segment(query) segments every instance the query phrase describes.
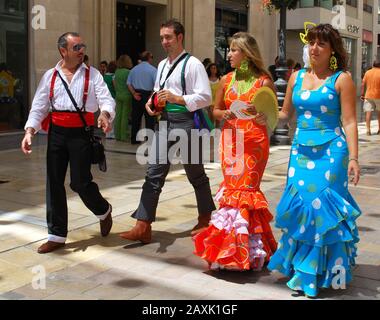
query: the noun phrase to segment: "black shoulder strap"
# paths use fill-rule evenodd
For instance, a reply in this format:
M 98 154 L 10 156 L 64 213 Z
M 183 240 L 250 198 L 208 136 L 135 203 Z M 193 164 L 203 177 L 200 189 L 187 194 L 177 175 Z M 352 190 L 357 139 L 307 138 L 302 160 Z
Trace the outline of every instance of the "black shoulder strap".
M 187 63 L 191 56 L 189 53 L 185 60 L 183 66 L 181 73 L 181 79 L 182 91 L 182 95 L 186 95 L 187 94 L 186 89 L 186 88 L 185 71 Z
M 57 71 L 58 75 L 60 78 L 75 108 L 79 114 L 80 117 L 84 125 L 86 131 L 89 131 L 90 129 L 90 128 L 87 124 L 84 118 L 83 114 L 79 108 L 78 107 L 77 103 L 74 98 L 69 88 L 67 83 L 66 82 L 62 77 L 60 73 L 60 72 Z
M 168 73 L 165 79 L 165 80 L 161 85 L 161 81 L 164 69 L 166 65 L 166 62 L 162 69 L 159 81 L 160 86 L 160 90 L 162 90 L 164 87 L 168 79 L 173 72 L 177 66 L 183 59 L 189 55 L 188 53 L 184 53 L 176 62 L 171 68 Z

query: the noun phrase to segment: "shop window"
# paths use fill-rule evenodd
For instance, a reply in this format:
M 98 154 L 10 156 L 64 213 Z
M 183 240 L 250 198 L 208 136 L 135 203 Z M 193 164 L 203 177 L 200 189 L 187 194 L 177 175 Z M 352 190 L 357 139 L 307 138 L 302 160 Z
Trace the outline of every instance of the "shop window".
M 248 31 L 248 1 L 238 0 L 217 0 L 216 3 L 215 43 L 215 61 L 220 69 L 223 73 L 228 72 L 230 68 L 227 60 L 227 56 L 229 47 L 229 38 L 235 33 L 241 31 Z
M 346 0 L 346 4 L 352 6 L 352 7 L 356 7 L 357 9 L 357 0 Z
M 366 71 L 371 68 L 372 64 L 371 57 L 372 48 L 372 44 L 368 42 L 363 41 L 362 44 L 362 77 Z
M 356 48 L 356 40 L 350 38 L 342 37 L 343 43 L 347 53 L 348 57 L 348 70 L 349 70 L 351 74 L 353 79 L 355 79 L 356 75 L 356 64 L 355 66 L 356 58 L 356 54 L 355 56 Z
M 344 2 L 341 0 L 300 0 L 299 3 L 299 7 L 302 8 L 320 7 L 331 10 L 335 5 L 340 5 Z
M 301 8 L 305 8 L 314 7 L 315 6 L 314 2 L 316 1 L 312 0 L 301 0 L 300 2 L 300 6 Z
M 369 3 L 369 1 L 364 0 L 363 3 L 363 11 L 367 12 L 372 14 L 373 10 L 373 6 Z
M 23 15 L 26 10 L 27 5 L 27 1 L 23 0 L 5 0 L 4 3 L 4 8 L 3 6 L 4 11 L 9 13 L 14 14 Z
M 142 6 L 133 5 L 122 2 L 117 2 L 117 56 L 125 54 L 129 55 L 132 59 L 135 66 L 139 58 L 139 54 L 145 50 L 145 45 L 146 31 L 145 27 L 146 21 L 146 8 Z
M 6 0 L 0 2 L 0 132 L 19 130 L 23 128 L 28 112 L 28 98 L 27 94 L 28 90 L 27 77 L 28 72 L 27 68 L 28 46 L 27 28 L 28 24 L 27 4 L 28 0 Z

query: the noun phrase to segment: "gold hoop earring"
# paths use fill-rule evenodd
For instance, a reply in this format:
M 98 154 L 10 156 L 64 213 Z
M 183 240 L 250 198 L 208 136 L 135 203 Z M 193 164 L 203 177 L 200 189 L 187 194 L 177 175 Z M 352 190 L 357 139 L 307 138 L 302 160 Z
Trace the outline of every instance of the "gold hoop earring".
M 331 71 L 335 72 L 338 68 L 337 58 L 336 58 L 334 54 L 336 53 L 334 52 L 332 52 L 332 56 L 330 58 L 329 67 Z

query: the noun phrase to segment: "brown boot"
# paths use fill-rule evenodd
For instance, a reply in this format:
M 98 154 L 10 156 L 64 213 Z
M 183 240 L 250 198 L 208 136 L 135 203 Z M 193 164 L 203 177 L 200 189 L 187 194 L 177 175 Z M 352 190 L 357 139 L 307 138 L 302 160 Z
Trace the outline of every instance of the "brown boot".
M 65 243 L 60 243 L 51 241 L 47 241 L 47 242 L 41 245 L 38 249 L 38 253 L 41 254 L 45 254 L 56 250 L 61 248 L 65 246 Z
M 104 238 L 105 237 L 110 233 L 113 223 L 112 216 L 112 208 L 111 206 L 111 211 L 107 216 L 105 220 L 100 220 L 100 228 L 101 234 Z
M 140 241 L 144 244 L 147 244 L 151 242 L 151 222 L 142 220 L 137 220 L 135 227 L 134 227 L 129 231 L 120 234 L 120 236 L 124 239 L 135 241 Z
M 199 233 L 206 229 L 209 225 L 209 223 L 211 219 L 211 212 L 210 214 L 200 215 L 198 217 L 198 221 L 197 225 L 195 225 L 191 232 L 191 236 L 194 236 Z

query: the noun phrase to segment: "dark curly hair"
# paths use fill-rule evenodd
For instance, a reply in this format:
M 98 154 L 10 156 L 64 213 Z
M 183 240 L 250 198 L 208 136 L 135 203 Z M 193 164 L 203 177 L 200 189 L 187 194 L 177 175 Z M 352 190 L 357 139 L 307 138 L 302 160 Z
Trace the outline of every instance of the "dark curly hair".
M 332 49 L 337 60 L 338 67 L 337 71 L 347 71 L 348 60 L 348 56 L 345 48 L 344 47 L 342 38 L 338 30 L 334 28 L 331 24 L 320 24 L 310 29 L 309 30 L 306 39 L 309 42 L 315 40 L 321 40 L 329 43 Z

